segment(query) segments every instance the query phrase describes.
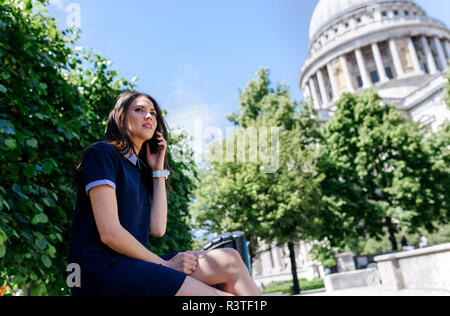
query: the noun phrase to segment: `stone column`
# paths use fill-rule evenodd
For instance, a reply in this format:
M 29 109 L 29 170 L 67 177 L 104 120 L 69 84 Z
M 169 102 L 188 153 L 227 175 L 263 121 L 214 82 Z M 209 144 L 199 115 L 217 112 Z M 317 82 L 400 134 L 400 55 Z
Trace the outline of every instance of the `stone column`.
M 309 87 L 308 83 L 306 83 L 305 86 L 302 87 L 302 89 L 305 101 L 309 99 L 311 96 L 311 91 Z
M 329 64 L 331 63 L 327 64 L 327 69 L 329 77 L 329 79 L 331 84 L 333 95 L 333 96 L 335 100 L 339 98 L 339 92 L 337 88 L 336 80 L 334 74 L 331 64 Z
M 436 48 L 440 65 L 441 65 L 441 69 L 444 70 L 447 68 L 447 60 L 446 60 L 442 45 L 440 40 L 439 37 L 435 36 L 433 38 L 434 44 Z
M 328 104 L 330 102 L 328 93 L 327 92 L 324 80 L 323 74 L 321 69 L 319 69 L 317 73 L 318 83 L 319 81 L 319 87 L 322 99 L 322 101 L 324 106 Z
M 390 39 L 389 42 L 390 51 L 393 59 L 395 69 L 398 77 L 400 78 L 404 76 L 405 75 L 404 71 L 399 54 L 398 52 L 396 43 L 394 39 Z
M 448 59 L 450 59 L 450 44 L 449 40 L 445 40 L 445 46 L 447 54 Z
M 272 252 L 272 257 L 274 261 L 274 270 L 279 273 L 280 271 L 281 273 L 280 260 L 278 252 L 278 249 L 275 244 L 273 246 L 272 244 L 271 254 Z
M 423 70 L 421 68 L 420 63 L 416 49 L 412 39 L 410 38 L 412 37 L 408 37 L 407 40 L 408 45 L 408 49 L 411 55 L 414 67 L 416 73 L 421 74 L 423 74 Z
M 369 88 L 371 85 L 371 81 L 369 76 L 367 70 L 365 62 L 364 57 L 360 49 L 359 48 L 355 50 L 355 53 L 359 70 L 360 73 L 362 78 L 363 85 L 363 89 Z
M 309 81 L 309 83 L 310 89 L 312 93 L 313 103 L 315 109 L 320 109 L 319 96 L 318 96 L 314 81 L 315 80 L 311 77 Z
M 341 63 L 345 78 L 346 81 L 346 85 L 349 92 L 355 92 L 355 90 L 352 83 L 350 72 L 348 66 L 347 60 L 345 56 L 343 54 L 340 58 L 340 63 Z
M 379 48 L 377 43 L 374 43 L 370 46 L 372 46 L 372 50 L 376 64 L 377 69 L 381 84 L 389 81 L 389 79 L 386 74 L 386 72 L 382 58 Z
M 437 72 L 437 67 L 427 39 L 425 36 L 422 36 L 421 38 L 421 42 L 427 59 L 427 63 L 429 68 L 430 74 L 436 74 Z

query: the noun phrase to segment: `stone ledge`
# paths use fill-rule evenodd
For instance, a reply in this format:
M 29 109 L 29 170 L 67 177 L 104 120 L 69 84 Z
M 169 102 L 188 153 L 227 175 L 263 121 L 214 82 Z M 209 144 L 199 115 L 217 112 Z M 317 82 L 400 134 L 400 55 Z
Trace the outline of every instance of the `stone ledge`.
M 325 287 L 327 292 L 351 288 L 362 287 L 369 285 L 371 277 L 377 273 L 376 269 L 370 268 L 372 269 L 359 270 L 327 275 L 325 276 L 324 281 Z
M 374 258 L 377 263 L 380 274 L 382 280 L 383 288 L 391 290 L 411 289 L 422 290 L 431 290 L 450 291 L 450 257 L 450 242 L 432 247 L 379 256 Z
M 450 251 L 450 243 L 439 245 L 436 246 L 419 249 L 410 251 L 406 251 L 397 253 L 378 256 L 373 259 L 377 262 L 381 262 L 393 260 L 398 259 L 414 257 L 429 255 L 431 254 L 443 252 Z

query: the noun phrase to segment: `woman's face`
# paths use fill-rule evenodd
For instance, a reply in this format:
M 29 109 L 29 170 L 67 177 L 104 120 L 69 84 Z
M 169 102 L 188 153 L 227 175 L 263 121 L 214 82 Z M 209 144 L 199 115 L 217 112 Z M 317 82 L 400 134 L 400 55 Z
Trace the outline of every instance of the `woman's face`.
M 148 98 L 144 96 L 140 96 L 133 101 L 128 109 L 127 114 L 127 125 L 131 135 L 131 137 L 136 144 L 142 145 L 142 143 L 153 138 L 155 132 L 157 127 L 157 113 L 155 108 L 152 102 Z

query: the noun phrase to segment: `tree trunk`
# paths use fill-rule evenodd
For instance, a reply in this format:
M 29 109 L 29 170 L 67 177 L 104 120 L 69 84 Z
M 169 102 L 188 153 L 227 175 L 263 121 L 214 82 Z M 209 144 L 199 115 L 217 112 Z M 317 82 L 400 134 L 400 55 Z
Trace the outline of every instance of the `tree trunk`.
M 249 240 L 248 247 L 247 247 L 250 264 L 250 267 L 253 267 L 253 263 L 256 255 L 257 247 L 253 245 L 257 245 L 257 239 L 255 238 L 250 237 Z M 252 271 L 253 273 L 253 268 Z
M 288 245 L 288 247 L 290 254 L 291 267 L 293 278 L 293 294 L 297 295 L 300 294 L 300 290 L 301 291 L 298 279 L 297 273 L 297 269 L 295 255 L 295 251 L 293 242 L 289 242 Z
M 395 231 L 396 232 L 392 224 L 392 220 L 390 217 L 386 217 L 386 224 L 388 228 L 389 236 L 389 238 L 391 242 L 393 251 L 398 251 L 398 247 L 395 235 Z
M 23 286 L 22 287 L 23 296 L 31 296 L 32 292 L 33 291 L 35 286 L 34 287 L 34 283 L 32 280 L 29 285 L 29 287 L 25 285 Z

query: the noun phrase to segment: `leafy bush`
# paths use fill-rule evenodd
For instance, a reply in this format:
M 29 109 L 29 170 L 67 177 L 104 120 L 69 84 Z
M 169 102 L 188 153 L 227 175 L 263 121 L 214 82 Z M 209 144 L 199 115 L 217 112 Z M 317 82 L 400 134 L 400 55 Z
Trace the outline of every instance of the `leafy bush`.
M 92 143 L 103 139 L 107 116 L 120 92 L 135 89 L 134 84 L 118 76 L 118 72 L 108 68 L 111 62 L 86 50 L 72 48 L 80 36 L 72 28 L 60 32 L 46 10 L 47 0 L 3 0 L 0 5 L 0 142 L 2 149 L 0 156 L 0 286 L 3 281 L 33 290 L 32 295 L 55 295 L 68 294 L 65 282 L 66 259 L 72 217 L 75 204 L 75 196 L 72 186 L 74 173 L 82 149 Z M 191 176 L 184 173 L 193 166 L 188 156 L 188 161 L 172 166 L 178 182 L 174 192 L 168 198 L 169 209 L 173 208 L 166 238 L 153 247 L 152 251 L 167 252 L 189 248 L 191 240 L 187 223 L 187 205 L 192 187 Z M 169 145 L 176 147 L 185 137 L 181 135 L 173 139 Z

